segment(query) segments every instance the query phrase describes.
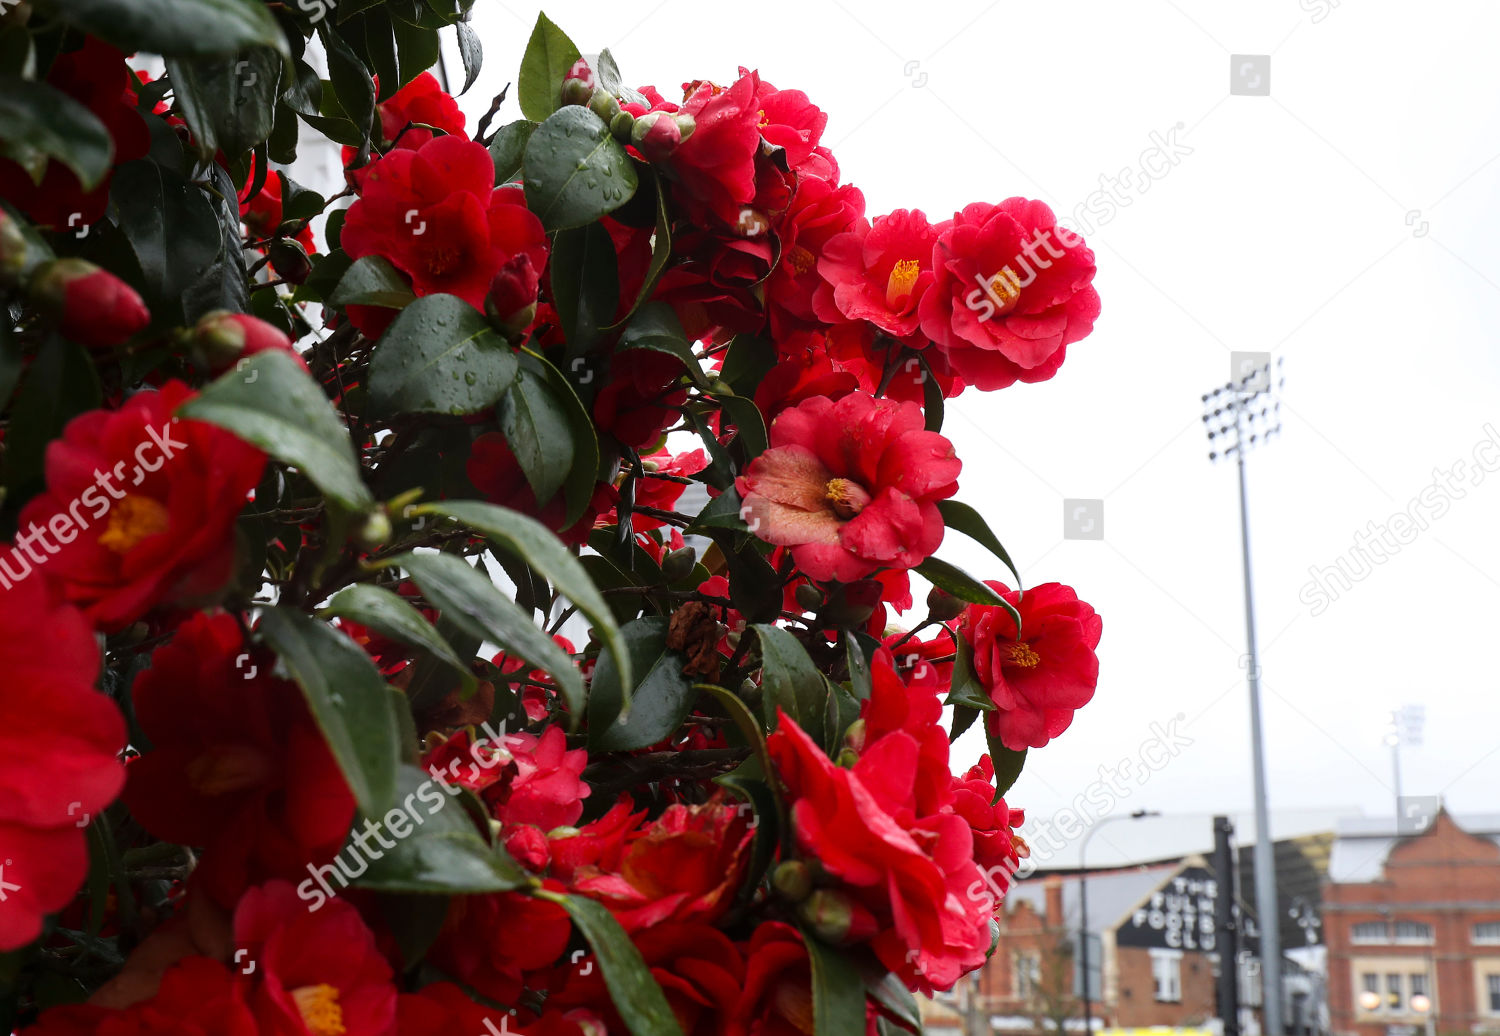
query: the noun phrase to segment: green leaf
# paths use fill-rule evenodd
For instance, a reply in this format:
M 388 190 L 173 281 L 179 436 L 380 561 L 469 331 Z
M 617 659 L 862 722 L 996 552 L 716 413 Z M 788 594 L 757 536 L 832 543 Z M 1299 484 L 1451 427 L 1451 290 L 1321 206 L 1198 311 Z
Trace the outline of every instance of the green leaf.
M 848 629 L 844 634 L 846 659 L 852 693 L 858 701 L 868 700 L 872 692 L 872 677 L 870 667 L 870 653 L 860 639 L 860 635 Z M 875 642 L 874 647 L 878 649 L 879 643 Z
M 441 46 L 440 38 L 436 29 L 415 26 L 394 17 L 391 22 L 400 73 L 399 85 L 405 86 L 423 72 L 438 64 Z
M 619 302 L 619 284 L 616 252 L 608 232 L 601 224 L 591 223 L 586 226 L 556 233 L 550 264 L 551 279 L 555 304 L 572 361 L 571 375 L 578 375 L 586 362 L 583 356 L 598 339 L 600 329 L 612 319 Z M 589 368 L 580 373 L 595 382 L 593 369 Z
M 779 358 L 776 347 L 769 339 L 743 332 L 732 339 L 722 362 L 719 377 L 733 388 L 735 394 L 752 396 L 764 378 L 775 366 Z
M 532 622 L 531 617 L 495 586 L 488 574 L 455 555 L 440 553 L 407 553 L 388 559 L 384 564 L 405 568 L 429 602 L 457 627 L 472 636 L 485 637 L 511 656 L 519 658 L 551 674 L 569 707 L 570 723 L 575 726 L 585 707 L 585 691 L 582 678 L 570 656 L 549 636 Z
M 972 665 L 972 650 L 965 637 L 955 637 L 956 647 L 949 693 L 944 705 L 963 706 L 981 711 L 995 711 L 996 706 L 980 683 Z
M 445 501 L 412 507 L 413 514 L 427 514 L 447 516 L 481 534 L 496 547 L 522 560 L 551 583 L 557 591 L 567 597 L 594 626 L 594 631 L 614 656 L 629 685 L 631 676 L 627 650 L 621 633 L 605 600 L 594 585 L 578 558 L 571 553 L 556 534 L 529 516 L 500 506 L 476 501 Z
M 56 257 L 50 245 L 27 217 L 0 197 L 0 208 L 10 215 L 14 225 L 25 242 L 25 248 L 18 268 L 12 268 L 11 273 L 17 283 L 24 283 L 38 266 Z
M 988 724 L 986 724 L 986 735 L 988 747 L 996 773 L 996 786 L 995 801 L 997 801 L 1009 791 L 1021 774 L 1029 749 L 1017 751 L 1005 747 L 996 736 L 990 733 Z
M 565 521 L 571 524 L 580 518 L 591 500 L 598 480 L 599 454 L 598 433 L 589 410 L 585 407 L 571 383 L 549 361 L 537 354 L 525 349 L 518 355 L 522 369 L 542 377 L 550 387 L 563 412 L 572 436 L 573 460 L 563 482 L 563 490 L 566 504 Z
M 612 53 L 606 47 L 599 54 L 594 71 L 598 84 L 621 100 L 639 103 L 649 108 L 651 103 L 641 92 L 625 84 Z
M 256 46 L 270 47 L 283 55 L 289 55 L 288 43 L 268 6 L 258 0 L 55 0 L 52 6 L 67 20 L 128 52 L 145 51 L 166 56 L 223 56 Z
M 507 124 L 496 131 L 488 149 L 495 167 L 497 184 L 505 183 L 514 179 L 522 170 L 525 149 L 538 124 L 525 119 Z
M 273 131 L 282 59 L 273 49 L 257 48 L 246 52 L 233 61 L 222 57 L 202 58 L 168 58 L 165 67 L 173 86 L 175 107 L 187 122 L 201 153 L 210 155 L 219 150 L 230 156 L 236 156 L 266 141 Z
M 559 108 L 562 83 L 567 73 L 581 56 L 577 46 L 543 12 L 539 14 L 521 61 L 518 86 L 518 99 L 523 114 L 532 121 L 541 122 Z
M 866 991 L 870 998 L 891 1013 L 901 1024 L 900 1031 L 922 1032 L 921 1014 L 914 996 L 897 975 L 876 964 L 872 956 L 866 960 L 867 967 L 860 967 L 860 962 L 855 962 L 863 977 Z
M 224 427 L 281 461 L 296 468 L 330 498 L 352 511 L 366 511 L 374 505 L 373 497 L 361 478 L 361 470 L 345 426 L 319 387 L 292 357 L 271 349 L 248 358 L 212 383 L 179 410 L 179 416 L 203 420 Z
M 471 817 L 439 778 L 417 767 L 402 764 L 396 776 L 396 806 L 381 814 L 365 814 L 379 834 L 366 836 L 365 844 L 375 847 L 387 833 L 395 848 L 378 848 L 379 858 L 370 853 L 368 871 L 356 882 L 359 887 L 385 892 L 474 894 L 509 891 L 526 887 L 532 882 L 527 873 L 498 846 L 490 846 L 478 832 Z M 354 847 L 346 845 L 344 852 L 351 863 L 363 855 Z M 447 781 L 454 782 L 459 774 L 441 774 Z M 447 785 L 457 791 L 456 782 Z
M 205 274 L 220 256 L 224 238 L 216 214 L 204 191 L 180 176 L 152 162 L 142 159 L 118 167 L 109 187 L 115 221 L 129 241 L 140 265 L 147 302 L 158 320 L 171 312 L 182 313 L 182 296 Z
M 748 533 L 748 527 L 742 514 L 743 504 L 737 490 L 730 488 L 711 499 L 703 508 L 684 532 L 690 533 L 719 528 Z
M 634 301 L 629 309 L 611 329 L 628 321 L 651 295 L 671 256 L 672 240 L 670 214 L 667 206 L 666 187 L 656 173 L 648 167 L 647 172 L 654 193 L 656 213 L 651 256 L 644 279 Z
M 639 682 L 633 686 L 623 684 L 612 656 L 601 656 L 595 668 L 589 703 L 590 750 L 595 751 L 631 751 L 655 744 L 671 734 L 681 723 L 696 696 L 691 679 L 683 674 L 684 657 L 666 648 L 667 619 L 649 616 L 626 624 L 621 631 L 631 657 L 633 672 L 639 674 Z
M 591 899 L 539 889 L 534 895 L 555 902 L 565 909 L 594 950 L 612 1003 L 633 1036 L 682 1036 L 682 1032 L 663 993 L 635 946 L 606 907 Z M 827 1032 L 857 1032 L 861 1029 L 827 1030 Z
M 714 396 L 715 400 L 720 403 L 728 419 L 738 430 L 738 440 L 748 461 L 768 449 L 768 438 L 764 418 L 753 399 L 743 396 Z
M 675 310 L 666 302 L 654 301 L 642 305 L 626 326 L 616 350 L 616 354 L 631 350 L 646 350 L 663 353 L 677 358 L 684 366 L 690 378 L 700 389 L 709 390 L 710 383 L 692 349 Z
M 0 320 L 0 412 L 4 412 L 25 367 L 25 357 L 11 327 L 9 320 Z
M 383 255 L 369 255 L 356 260 L 343 274 L 327 301 L 333 306 L 367 305 L 401 309 L 414 301 L 416 297 L 409 283 Z
M 953 499 L 939 500 L 937 505 L 946 527 L 958 530 L 981 544 L 1002 561 L 1013 575 L 1019 589 L 1021 580 L 1018 570 L 1004 547 L 983 518 L 973 507 Z
M 949 738 L 950 743 L 954 742 L 971 727 L 981 714 L 979 709 L 959 705 L 954 707 L 953 716 Z
M 385 683 L 375 665 L 354 642 L 325 623 L 300 612 L 282 608 L 266 608 L 260 615 L 259 636 L 275 650 L 293 680 L 299 684 L 311 711 L 343 773 L 362 813 L 371 817 L 382 815 L 395 804 L 399 755 L 399 735 Z
M 1019 633 L 1021 625 L 1020 615 L 1016 608 L 987 585 L 960 569 L 934 556 L 928 558 L 914 570 L 934 585 L 965 601 L 976 604 L 1002 607 L 1011 613 Z
M 454 22 L 457 33 L 457 40 L 462 63 L 465 71 L 465 81 L 458 94 L 460 96 L 467 92 L 473 85 L 481 71 L 483 60 L 483 48 L 481 39 L 466 21 Z
M 817 743 L 823 744 L 826 724 L 827 686 L 823 677 L 800 642 L 787 631 L 768 624 L 754 624 L 760 640 L 762 664 L 763 715 L 766 729 L 774 729 L 778 722 L 777 708 L 783 711 Z
M 434 626 L 412 605 L 399 595 L 379 586 L 361 583 L 352 585 L 339 592 L 318 614 L 325 618 L 339 617 L 359 623 L 389 638 L 424 649 L 460 673 L 469 684 L 474 682 L 469 666 L 460 659 Z
M 515 380 L 503 397 L 498 412 L 500 428 L 532 490 L 539 507 L 549 503 L 575 466 L 572 425 L 565 404 L 544 376 L 524 366 L 518 369 Z
M 583 106 L 570 105 L 546 117 L 528 141 L 524 155 L 524 186 L 527 204 L 548 230 L 566 229 L 591 223 L 627 202 L 639 186 L 633 161 L 599 116 Z
M 866 1019 L 866 988 L 848 950 L 831 947 L 819 941 L 811 932 L 804 930 L 802 936 L 809 954 L 812 977 L 814 1016 L 814 1033 L 823 1034 L 855 1034 L 864 1032 Z
M 369 385 L 371 412 L 382 415 L 403 413 L 470 414 L 494 405 L 514 380 L 518 367 L 514 352 L 469 303 L 453 295 L 439 294 L 421 297 L 401 311 L 377 343 L 371 359 Z
M 370 134 L 373 126 L 376 100 L 374 83 L 370 71 L 342 36 L 325 20 L 318 27 L 318 33 L 324 44 L 327 55 L 331 90 L 324 90 L 323 104 L 327 105 L 332 100 L 332 109 L 323 114 L 345 119 L 351 123 L 358 136 L 351 146 L 363 146 Z
M 79 414 L 99 407 L 101 399 L 100 382 L 91 357 L 84 347 L 54 334 L 49 337 L 25 374 L 9 420 L 5 441 L 4 462 L 8 504 L 17 505 L 41 487 L 44 469 L 44 456 L 47 445 L 59 437 L 68 421 Z
M 0 77 L 0 155 L 19 157 L 12 149 L 17 146 L 55 158 L 72 170 L 87 191 L 97 187 L 109 171 L 115 147 L 109 132 L 96 115 L 86 107 L 50 85 L 7 75 Z

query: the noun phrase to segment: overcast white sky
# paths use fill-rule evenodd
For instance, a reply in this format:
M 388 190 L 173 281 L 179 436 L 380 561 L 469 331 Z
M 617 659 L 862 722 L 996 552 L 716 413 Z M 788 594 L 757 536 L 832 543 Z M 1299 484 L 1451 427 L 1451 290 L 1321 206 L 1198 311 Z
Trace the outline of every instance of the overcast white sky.
M 1481 0 L 1414 6 L 1394 0 L 1289 0 L 1233 5 L 1203 0 L 924 3 L 841 0 L 618 4 L 569 0 L 548 10 L 586 52 L 611 47 L 627 80 L 664 89 L 698 77 L 728 81 L 744 63 L 778 86 L 802 88 L 831 116 L 825 140 L 876 213 L 917 206 L 938 220 L 969 201 L 1029 194 L 1067 213 L 1171 131 L 1192 151 L 1091 233 L 1104 316 L 1051 383 L 967 396 L 950 407 L 947 430 L 965 463 L 959 497 L 984 512 L 1031 583 L 1070 583 L 1104 615 L 1099 693 L 1063 737 L 1033 756 L 1009 800 L 1044 818 L 1085 792 L 1103 764 L 1137 756 L 1155 721 L 1194 740 L 1131 792 L 1118 809 L 1156 808 L 1208 835 L 1208 814 L 1249 810 L 1251 789 L 1234 469 L 1207 462 L 1199 396 L 1228 378 L 1231 350 L 1269 351 L 1285 359 L 1284 437 L 1251 456 L 1251 501 L 1272 805 L 1277 835 L 1311 828 L 1312 811 L 1392 812 L 1391 757 L 1381 741 L 1388 709 L 1410 701 L 1427 706 L 1426 745 L 1403 752 L 1404 793 L 1440 795 L 1454 812 L 1495 811 L 1500 774 L 1500 705 L 1494 661 L 1500 592 L 1500 474 L 1460 483 L 1464 498 L 1315 618 L 1299 596 L 1312 567 L 1332 566 L 1370 521 L 1383 522 L 1433 484 L 1433 469 L 1471 456 L 1486 423 L 1499 424 L 1500 219 L 1500 66 L 1494 59 L 1500 9 Z M 463 104 L 474 120 L 515 70 L 538 7 L 479 0 L 474 15 L 486 49 L 485 73 Z M 1090 861 L 1151 854 L 1160 843 L 1149 822 L 1117 825 L 1091 845 Z M 1063 540 L 1063 498 L 1104 499 L 1104 540 Z M 1231 96 L 1232 55 L 1270 55 L 1270 96 Z M 986 577 L 1002 575 L 986 553 L 955 533 L 940 555 Z M 966 735 L 954 761 L 966 765 L 984 748 Z

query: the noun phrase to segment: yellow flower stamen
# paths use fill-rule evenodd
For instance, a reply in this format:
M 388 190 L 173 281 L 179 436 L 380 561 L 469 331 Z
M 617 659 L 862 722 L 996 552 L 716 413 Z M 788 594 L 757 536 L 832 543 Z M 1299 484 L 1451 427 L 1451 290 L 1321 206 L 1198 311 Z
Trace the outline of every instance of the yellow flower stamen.
M 108 527 L 99 537 L 99 544 L 107 549 L 119 554 L 126 553 L 147 537 L 168 531 L 170 525 L 168 509 L 160 502 L 148 496 L 131 494 L 118 501 L 110 511 Z

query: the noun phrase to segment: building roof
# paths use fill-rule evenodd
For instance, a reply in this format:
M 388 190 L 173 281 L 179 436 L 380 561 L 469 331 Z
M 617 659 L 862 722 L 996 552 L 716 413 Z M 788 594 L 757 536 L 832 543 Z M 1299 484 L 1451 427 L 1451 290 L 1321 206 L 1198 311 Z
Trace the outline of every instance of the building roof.
M 1089 931 L 1097 934 L 1114 927 L 1141 900 L 1177 869 L 1177 862 L 1144 865 L 1108 871 L 1090 871 L 1088 877 Z M 1025 901 L 1040 914 L 1045 911 L 1045 876 L 1035 875 L 1019 881 L 1007 894 L 1006 902 L 1013 905 Z M 1062 887 L 1064 924 L 1076 931 L 1081 914 L 1079 879 L 1076 875 L 1058 877 Z M 1055 923 L 1058 919 L 1048 918 L 1048 923 Z
M 1408 831 L 1398 832 L 1395 817 L 1349 817 L 1340 821 L 1336 827 L 1327 869 L 1327 880 L 1338 883 L 1362 883 L 1380 880 L 1385 859 L 1397 842 L 1416 833 Z M 1468 814 L 1452 817 L 1455 824 L 1469 834 L 1485 838 L 1500 846 L 1500 814 Z

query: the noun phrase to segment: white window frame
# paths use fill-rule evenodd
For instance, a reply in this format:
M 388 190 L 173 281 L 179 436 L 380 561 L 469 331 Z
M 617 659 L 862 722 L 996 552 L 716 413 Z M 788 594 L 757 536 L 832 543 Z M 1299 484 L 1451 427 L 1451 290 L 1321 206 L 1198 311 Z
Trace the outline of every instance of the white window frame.
M 1475 922 L 1471 928 L 1471 943 L 1475 945 L 1500 945 L 1500 921 Z
M 1183 951 L 1172 949 L 1154 949 L 1149 949 L 1152 965 L 1154 995 L 1157 1003 L 1182 1003 L 1182 964 Z
M 1350 940 L 1352 945 L 1388 945 L 1391 941 L 1391 933 L 1389 925 L 1383 921 L 1356 922 L 1350 929 Z M 1377 928 L 1379 933 L 1378 937 L 1373 934 Z
M 1405 920 L 1397 920 L 1392 927 L 1393 943 L 1400 945 L 1432 945 L 1434 941 L 1434 929 L 1432 925 L 1426 922 Z M 1403 935 L 1402 926 L 1408 926 L 1408 933 Z M 1411 929 L 1415 929 L 1417 934 L 1412 934 Z

